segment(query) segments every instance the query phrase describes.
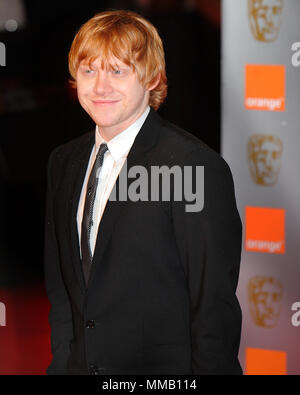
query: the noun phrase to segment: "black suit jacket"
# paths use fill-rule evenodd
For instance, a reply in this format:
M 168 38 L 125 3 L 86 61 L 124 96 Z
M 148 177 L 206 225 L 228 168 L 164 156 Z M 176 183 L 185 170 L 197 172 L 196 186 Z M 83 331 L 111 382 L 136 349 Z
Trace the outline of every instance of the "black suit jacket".
M 51 307 L 49 316 L 53 360 L 46 371 L 50 374 L 241 374 L 241 368 L 237 358 L 239 346 L 241 325 L 241 310 L 235 294 L 239 273 L 241 246 L 241 222 L 236 206 L 233 181 L 229 167 L 220 156 L 191 134 L 164 120 L 152 108 L 127 155 L 127 170 L 138 164 L 148 169 L 152 166 L 204 166 L 204 208 L 198 212 L 185 212 L 186 200 L 154 201 L 108 201 L 99 226 L 89 285 L 85 286 L 81 263 L 76 218 L 80 194 L 90 154 L 94 144 L 94 130 L 55 149 L 49 157 L 45 247 L 45 272 L 46 288 Z

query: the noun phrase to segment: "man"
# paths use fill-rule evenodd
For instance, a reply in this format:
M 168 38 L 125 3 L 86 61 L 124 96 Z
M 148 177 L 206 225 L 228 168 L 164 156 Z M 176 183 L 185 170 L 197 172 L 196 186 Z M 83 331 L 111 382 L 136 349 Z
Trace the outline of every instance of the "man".
M 162 119 L 156 112 L 166 96 L 167 89 L 162 41 L 153 25 L 139 15 L 129 11 L 109 11 L 96 15 L 81 27 L 72 44 L 69 56 L 69 69 L 76 85 L 80 103 L 95 122 L 97 129 L 55 149 L 49 157 L 45 252 L 45 273 L 47 293 L 51 304 L 49 319 L 51 327 L 52 361 L 46 372 L 51 374 L 241 374 L 241 369 L 237 357 L 240 339 L 241 311 L 235 293 L 239 273 L 241 241 L 241 223 L 236 206 L 231 172 L 223 159 L 194 136 Z M 200 210 L 187 210 L 186 196 L 180 200 L 174 198 L 175 190 L 169 200 L 111 199 L 118 188 L 123 193 L 120 179 L 124 169 L 143 169 L 148 175 L 154 166 L 164 166 L 169 169 L 175 166 L 180 169 L 204 167 L 204 207 Z M 198 180 L 193 173 L 189 187 L 197 186 Z M 137 180 L 128 180 L 129 191 Z

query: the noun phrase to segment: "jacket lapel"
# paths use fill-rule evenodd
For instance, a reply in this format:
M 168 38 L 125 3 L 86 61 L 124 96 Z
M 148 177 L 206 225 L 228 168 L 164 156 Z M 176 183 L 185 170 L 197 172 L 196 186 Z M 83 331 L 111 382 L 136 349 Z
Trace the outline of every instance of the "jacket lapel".
M 85 287 L 85 283 L 83 275 L 81 260 L 80 256 L 79 239 L 77 224 L 77 213 L 80 196 L 91 152 L 93 148 L 95 140 L 94 131 L 87 134 L 87 138 L 84 144 L 79 146 L 74 155 L 74 158 L 72 164 L 72 181 L 70 191 L 69 219 L 70 241 L 74 267 L 78 280 L 83 290 Z
M 73 199 L 71 213 L 71 240 L 75 266 L 75 270 L 79 279 L 81 286 L 85 289 L 86 287 L 83 275 L 82 266 L 80 256 L 79 242 L 77 228 L 77 212 L 80 195 L 88 163 L 91 150 L 94 144 L 94 135 L 91 136 L 86 145 L 81 151 L 76 160 L 75 171 L 75 180 L 73 188 Z M 155 144 L 162 121 L 158 114 L 151 108 L 147 118 L 136 137 L 127 157 L 127 172 L 132 166 L 141 165 L 145 166 L 147 163 L 147 157 L 146 152 Z M 101 221 L 99 225 L 92 266 L 88 286 L 92 283 L 97 266 L 101 264 L 104 252 L 112 235 L 113 229 L 120 215 L 122 209 L 126 205 L 127 201 L 112 200 L 108 199 Z M 117 185 L 120 177 L 119 175 L 115 185 Z M 130 184 L 130 180 L 128 180 L 128 188 Z M 125 169 L 123 165 L 121 172 Z

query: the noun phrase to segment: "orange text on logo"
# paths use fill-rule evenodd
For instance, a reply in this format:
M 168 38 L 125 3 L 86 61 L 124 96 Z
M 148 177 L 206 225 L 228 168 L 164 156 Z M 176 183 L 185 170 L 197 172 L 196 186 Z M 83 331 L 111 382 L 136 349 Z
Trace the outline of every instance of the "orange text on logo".
M 278 111 L 285 111 L 285 66 L 281 65 L 258 65 L 248 64 L 245 68 L 245 105 L 246 109 L 251 110 Z
M 245 249 L 248 251 L 252 251 L 272 253 L 282 254 L 285 253 L 285 209 L 254 207 L 247 206 L 245 212 L 245 233 L 246 237 L 245 244 Z

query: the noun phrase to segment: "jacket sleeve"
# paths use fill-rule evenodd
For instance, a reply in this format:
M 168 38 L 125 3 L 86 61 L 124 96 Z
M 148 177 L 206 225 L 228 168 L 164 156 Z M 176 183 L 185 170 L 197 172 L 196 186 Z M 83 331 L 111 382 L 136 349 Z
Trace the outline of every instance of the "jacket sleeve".
M 205 149 L 196 149 L 185 157 L 184 165 L 190 166 L 193 170 L 193 191 L 199 194 L 204 193 L 204 205 L 201 211 L 190 212 L 186 211 L 186 204 L 192 204 L 185 199 L 181 201 L 174 201 L 172 205 L 174 230 L 184 271 L 186 275 L 190 302 L 190 321 L 192 360 L 191 362 L 193 374 L 243 374 L 238 359 L 242 316 L 239 303 L 235 294 L 239 275 L 241 248 L 242 226 L 236 205 L 233 182 L 231 172 L 225 160 L 211 150 Z M 196 189 L 196 166 L 204 166 L 204 188 Z
M 47 375 L 54 374 L 67 374 L 67 363 L 70 352 L 69 346 L 73 337 L 72 314 L 68 295 L 63 280 L 60 267 L 60 259 L 57 239 L 55 229 L 53 204 L 54 196 L 54 186 L 57 180 L 52 170 L 57 150 L 54 150 L 50 155 L 48 162 L 47 187 L 46 205 L 45 228 L 44 261 L 44 271 L 46 290 L 50 304 L 49 321 L 51 329 L 51 342 L 52 360 L 46 371 Z

